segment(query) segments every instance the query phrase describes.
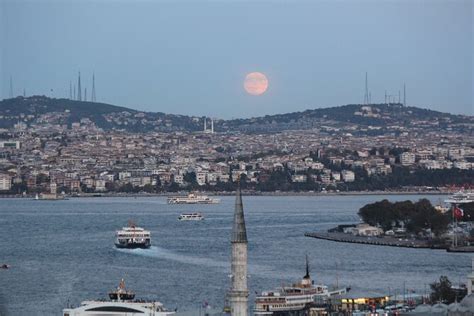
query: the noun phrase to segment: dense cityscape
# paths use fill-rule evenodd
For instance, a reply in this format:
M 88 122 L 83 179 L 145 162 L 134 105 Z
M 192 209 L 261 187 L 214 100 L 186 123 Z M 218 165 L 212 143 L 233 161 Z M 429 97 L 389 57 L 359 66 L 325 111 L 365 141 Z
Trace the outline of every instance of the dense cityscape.
M 409 191 L 472 187 L 474 176 L 474 138 L 472 117 L 464 116 L 464 123 L 452 122 L 448 119 L 428 120 L 416 117 L 404 125 L 390 125 L 383 128 L 366 124 L 346 123 L 322 119 L 311 128 L 293 129 L 288 128 L 272 132 L 244 132 L 228 130 L 219 132 L 216 126 L 222 126 L 225 122 L 214 125 L 214 120 L 206 117 L 191 118 L 202 130 L 186 131 L 184 127 L 174 126 L 182 131 L 156 132 L 133 132 L 122 129 L 101 128 L 90 117 L 83 117 L 68 124 L 68 118 L 83 102 L 76 102 L 68 111 L 37 114 L 20 113 L 15 115 L 1 115 L 0 120 L 15 122 L 12 127 L 1 129 L 0 154 L 0 192 L 14 194 L 49 192 L 52 184 L 58 193 L 129 192 L 173 192 L 184 190 L 234 191 L 237 177 L 241 177 L 243 189 L 262 192 L 289 191 L 335 192 L 372 190 Z M 142 112 L 123 112 L 103 114 L 105 120 L 120 120 L 120 124 L 128 125 L 146 115 Z M 378 106 L 360 105 L 353 116 L 384 116 L 390 120 L 389 113 L 381 114 Z M 393 105 L 398 112 L 411 112 L 400 105 Z M 35 97 L 26 99 L 34 104 Z
M 334 1 L 320 0 L 144 1 L 0 0 L 0 316 L 474 316 L 474 75 L 474 0 L 352 0 Z

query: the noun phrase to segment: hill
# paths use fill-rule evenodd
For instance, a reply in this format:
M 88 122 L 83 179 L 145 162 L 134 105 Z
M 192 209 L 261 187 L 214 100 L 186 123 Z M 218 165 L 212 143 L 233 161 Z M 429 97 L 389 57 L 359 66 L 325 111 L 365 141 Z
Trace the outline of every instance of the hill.
M 428 128 L 472 133 L 474 126 L 474 116 L 455 115 L 414 107 L 405 107 L 400 104 L 374 104 L 369 106 L 356 104 L 335 107 L 312 109 L 304 111 L 258 117 L 246 119 L 215 120 L 215 131 L 226 132 L 236 131 L 251 132 L 276 132 L 294 129 L 323 128 L 349 128 L 370 133 L 382 133 L 388 129 L 415 128 Z M 20 97 L 0 101 L 0 128 L 10 128 L 19 121 L 31 126 L 42 124 L 66 124 L 70 127 L 72 123 L 90 120 L 99 127 L 108 130 L 113 129 L 132 132 L 167 131 L 199 131 L 203 129 L 204 117 L 197 117 L 182 115 L 167 114 L 159 112 L 145 112 L 108 104 L 62 99 L 54 99 L 42 96 L 34 96 L 26 98 Z

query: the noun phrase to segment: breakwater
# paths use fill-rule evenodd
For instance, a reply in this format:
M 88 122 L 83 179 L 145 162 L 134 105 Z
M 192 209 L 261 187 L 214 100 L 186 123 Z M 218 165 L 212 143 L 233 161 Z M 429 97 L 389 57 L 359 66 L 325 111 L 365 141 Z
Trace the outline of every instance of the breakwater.
M 418 248 L 445 249 L 445 247 L 437 247 L 432 245 L 429 241 L 421 240 L 405 239 L 385 236 L 381 237 L 367 236 L 357 236 L 349 234 L 336 232 L 307 232 L 304 236 L 320 239 L 338 242 L 351 243 L 365 244 L 369 245 L 388 246 L 395 247 Z

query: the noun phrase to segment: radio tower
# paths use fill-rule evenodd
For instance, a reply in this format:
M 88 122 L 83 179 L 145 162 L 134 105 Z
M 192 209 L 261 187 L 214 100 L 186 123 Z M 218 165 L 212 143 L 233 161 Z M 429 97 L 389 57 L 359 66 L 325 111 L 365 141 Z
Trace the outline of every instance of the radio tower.
M 96 98 L 95 81 L 95 75 L 93 72 L 92 85 L 91 100 L 92 102 L 96 102 Z
M 78 101 L 82 101 L 81 83 L 80 73 L 79 71 L 78 80 L 77 99 Z
M 368 83 L 368 75 L 366 71 L 365 82 L 365 91 L 364 100 L 364 104 L 367 105 L 369 104 L 369 100 Z
M 69 94 L 69 99 L 72 99 L 72 84 L 70 80 Z
M 10 76 L 10 90 L 9 97 L 12 98 L 13 98 L 13 87 L 12 80 L 12 76 Z
M 406 106 L 406 86 L 404 82 L 403 97 L 403 106 Z
M 87 88 L 85 88 L 84 97 L 84 101 L 87 101 Z

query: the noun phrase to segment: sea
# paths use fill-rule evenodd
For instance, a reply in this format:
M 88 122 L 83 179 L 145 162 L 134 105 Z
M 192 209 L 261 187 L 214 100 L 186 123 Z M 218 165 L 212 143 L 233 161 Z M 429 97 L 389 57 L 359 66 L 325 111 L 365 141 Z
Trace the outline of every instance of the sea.
M 31 199 L 0 199 L 0 264 L 7 263 L 12 268 L 0 271 L 0 315 L 62 315 L 62 309 L 72 305 L 77 306 L 83 300 L 106 298 L 109 291 L 115 289 L 123 277 L 127 287 L 136 293 L 136 298 L 160 300 L 170 310 L 176 309 L 182 315 L 200 315 L 203 306 L 211 306 L 217 310 L 222 309 L 230 282 L 230 241 L 235 197 L 225 195 L 217 205 L 167 205 L 165 197 L 116 197 L 78 198 L 56 201 L 39 201 Z M 471 269 L 471 254 L 448 253 L 442 250 L 414 249 L 341 243 L 305 237 L 303 233 L 324 230 L 340 225 L 361 222 L 357 212 L 365 204 L 385 199 L 393 201 L 416 200 L 426 197 L 436 204 L 446 196 L 400 195 L 325 195 L 321 196 L 243 196 L 248 238 L 249 285 L 251 310 L 255 294 L 297 281 L 305 274 L 305 255 L 309 258 L 311 274 L 316 283 L 342 287 L 351 287 L 351 292 L 365 294 L 428 293 L 430 284 L 444 274 L 454 283 L 463 282 Z M 152 232 L 152 245 L 151 249 L 121 250 L 114 247 L 114 233 L 130 220 Z M 201 212 L 205 217 L 204 222 L 178 221 L 178 215 L 187 212 Z

